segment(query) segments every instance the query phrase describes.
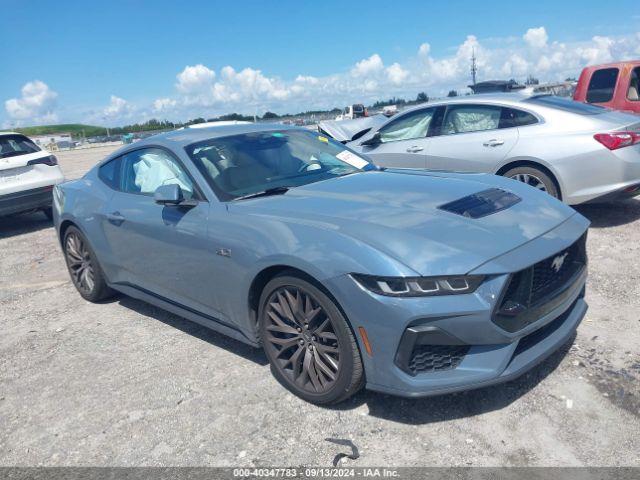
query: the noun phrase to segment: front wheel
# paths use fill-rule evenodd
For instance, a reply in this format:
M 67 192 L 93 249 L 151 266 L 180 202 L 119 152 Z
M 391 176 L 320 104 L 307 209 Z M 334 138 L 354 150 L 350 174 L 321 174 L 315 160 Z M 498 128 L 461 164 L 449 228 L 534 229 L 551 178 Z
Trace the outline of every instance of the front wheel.
M 356 340 L 340 310 L 331 298 L 316 286 L 297 275 L 282 275 L 274 278 L 266 285 L 261 296 L 259 316 L 261 339 L 274 376 L 291 392 L 305 400 L 317 404 L 329 404 L 339 402 L 351 396 L 361 388 L 364 382 L 363 368 Z
M 548 174 L 534 167 L 516 167 L 504 173 L 503 176 L 522 182 L 547 193 L 552 196 L 559 199 L 560 197 L 558 189 L 555 183 Z

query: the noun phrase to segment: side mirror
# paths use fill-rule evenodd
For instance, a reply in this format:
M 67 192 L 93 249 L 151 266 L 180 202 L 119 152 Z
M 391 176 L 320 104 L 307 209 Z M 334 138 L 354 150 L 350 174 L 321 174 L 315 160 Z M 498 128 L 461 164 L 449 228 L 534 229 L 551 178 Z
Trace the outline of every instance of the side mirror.
M 168 206 L 172 205 L 179 206 L 192 207 L 197 205 L 197 201 L 188 199 L 185 199 L 182 189 L 178 184 L 171 184 L 158 187 L 154 193 L 154 199 L 155 203 Z
M 380 132 L 376 132 L 372 137 L 362 142 L 360 145 L 365 146 L 372 146 L 379 145 L 381 142 L 382 144 Z

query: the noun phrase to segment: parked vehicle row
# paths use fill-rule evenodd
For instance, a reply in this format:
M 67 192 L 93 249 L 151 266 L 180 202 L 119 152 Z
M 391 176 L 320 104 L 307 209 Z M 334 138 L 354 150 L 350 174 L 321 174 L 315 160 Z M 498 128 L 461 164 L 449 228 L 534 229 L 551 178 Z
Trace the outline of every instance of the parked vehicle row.
M 12 132 L 0 132 L 0 216 L 4 216 L 36 210 L 42 211 L 51 219 L 52 192 L 54 185 L 61 183 L 64 179 L 62 172 L 57 163 L 56 157 L 38 146 L 24 135 Z
M 54 193 L 54 222 L 73 284 L 85 299 L 96 302 L 118 292 L 139 298 L 254 346 L 262 346 L 278 380 L 297 396 L 318 404 L 339 402 L 363 388 L 405 396 L 423 396 L 487 386 L 512 379 L 531 369 L 571 338 L 588 308 L 584 298 L 587 259 L 585 244 L 588 221 L 568 206 L 541 191 L 502 177 L 384 168 L 372 164 L 366 156 L 318 132 L 279 125 L 236 124 L 185 129 L 151 137 L 117 150 L 80 179 L 56 186 Z M 521 119 L 520 115 L 481 117 L 475 109 L 450 121 L 451 128 Z M 429 122 L 410 121 L 403 114 L 404 131 L 428 132 Z M 403 129 L 381 131 L 380 138 L 398 141 Z
M 348 134 L 342 137 L 339 122 L 322 122 L 320 130 L 334 133 L 351 148 L 369 157 L 376 165 L 398 168 L 416 168 L 437 171 L 492 173 L 524 182 L 572 205 L 592 201 L 599 201 L 640 194 L 640 117 L 549 95 L 530 95 L 517 93 L 468 96 L 424 104 L 406 110 L 386 121 L 373 126 L 362 124 L 363 130 L 356 125 L 360 120 L 350 121 Z

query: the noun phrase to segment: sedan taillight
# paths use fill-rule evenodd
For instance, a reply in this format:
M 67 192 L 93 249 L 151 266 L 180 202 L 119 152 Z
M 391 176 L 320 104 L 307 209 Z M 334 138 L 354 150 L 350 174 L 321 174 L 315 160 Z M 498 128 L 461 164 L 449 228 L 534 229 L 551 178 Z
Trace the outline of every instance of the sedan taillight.
M 53 155 L 49 155 L 49 156 L 41 158 L 28 161 L 27 164 L 28 165 L 44 164 L 45 165 L 54 166 L 58 164 L 57 158 Z
M 623 131 L 619 132 L 602 133 L 594 135 L 594 139 L 602 144 L 610 150 L 614 150 L 640 143 L 640 133 L 631 131 Z

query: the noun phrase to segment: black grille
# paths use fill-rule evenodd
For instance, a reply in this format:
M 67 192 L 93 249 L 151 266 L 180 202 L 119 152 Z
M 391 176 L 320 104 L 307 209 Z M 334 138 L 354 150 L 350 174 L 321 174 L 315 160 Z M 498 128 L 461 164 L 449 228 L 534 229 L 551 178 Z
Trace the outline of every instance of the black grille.
M 551 293 L 559 287 L 565 284 L 573 275 L 578 267 L 584 266 L 584 261 L 579 259 L 579 246 L 574 244 L 567 250 L 549 259 L 544 260 L 534 265 L 533 270 L 530 304 L 535 304 L 543 298 Z M 557 268 L 560 263 L 562 264 Z
M 575 302 L 574 305 L 568 308 L 564 313 L 554 320 L 544 326 L 520 339 L 515 351 L 514 352 L 514 357 L 538 344 L 538 343 L 551 335 L 561 327 L 573 309 Z
M 496 188 L 491 188 L 462 198 L 438 207 L 439 209 L 474 219 L 483 217 L 508 208 L 521 201 L 521 198 L 512 193 Z
M 433 372 L 454 369 L 458 367 L 469 350 L 469 346 L 429 345 L 420 345 L 415 347 L 409 362 L 408 369 L 415 375 L 416 373 Z
M 556 254 L 512 275 L 493 321 L 507 331 L 513 332 L 525 327 L 539 318 L 531 313 L 553 299 L 568 288 L 584 269 L 586 264 L 586 233 L 580 239 L 566 249 Z

